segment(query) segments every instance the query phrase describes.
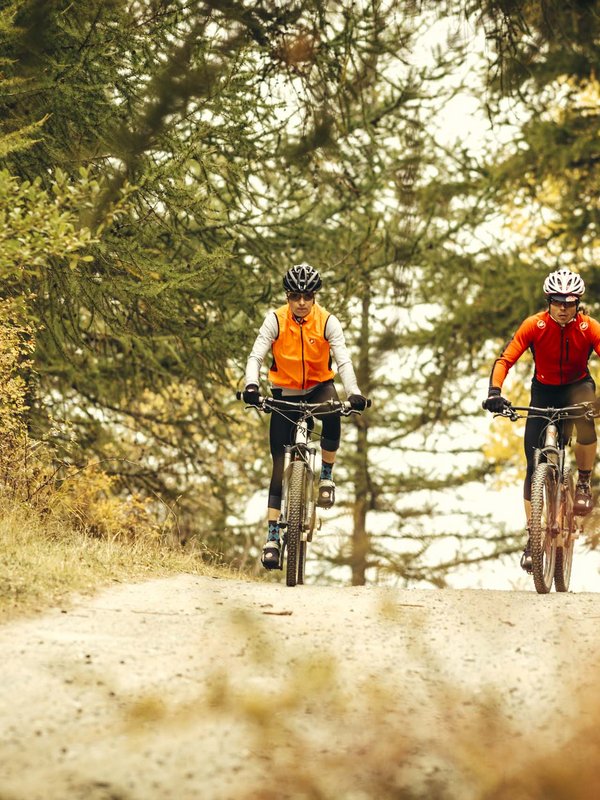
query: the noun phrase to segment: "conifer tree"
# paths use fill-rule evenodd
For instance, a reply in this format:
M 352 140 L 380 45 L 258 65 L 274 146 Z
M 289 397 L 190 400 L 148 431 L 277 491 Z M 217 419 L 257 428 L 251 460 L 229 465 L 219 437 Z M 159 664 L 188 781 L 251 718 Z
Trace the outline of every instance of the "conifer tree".
M 339 548 L 318 537 L 314 548 L 323 580 L 333 566 L 344 567 L 333 574 L 347 575 L 349 567 L 352 582 L 360 585 L 385 573 L 399 579 L 444 581 L 444 570 L 427 556 L 440 535 L 427 535 L 426 521 L 433 511 L 430 502 L 413 508 L 407 500 L 416 490 L 440 490 L 483 475 L 483 467 L 454 468 L 452 476 L 419 469 L 407 470 L 407 453 L 418 444 L 405 444 L 406 438 L 421 436 L 437 423 L 440 428 L 452 418 L 453 409 L 444 404 L 444 389 L 458 377 L 449 371 L 454 352 L 449 350 L 442 375 L 420 374 L 410 367 L 420 363 L 433 346 L 425 331 L 409 330 L 404 308 L 428 301 L 420 284 L 436 261 L 451 275 L 458 269 L 464 276 L 472 264 L 457 252 L 446 264 L 440 257 L 471 213 L 468 205 L 450 219 L 448 204 L 466 195 L 476 184 L 445 170 L 427 128 L 440 96 L 438 81 L 451 67 L 446 51 L 430 72 L 404 69 L 394 60 L 402 42 L 409 52 L 418 19 L 412 25 L 391 15 L 384 20 L 366 9 L 360 21 L 370 62 L 351 62 L 344 91 L 327 93 L 328 85 L 322 80 L 314 90 L 310 73 L 305 76 L 306 91 L 317 91 L 325 100 L 332 133 L 328 148 L 317 148 L 296 161 L 297 171 L 311 177 L 318 202 L 306 211 L 300 255 L 321 266 L 324 278 L 323 303 L 344 318 L 355 355 L 360 387 L 374 399 L 375 407 L 356 422 L 355 436 L 347 422 L 337 470 L 340 477 L 339 525 L 343 528 Z M 464 533 L 465 548 L 453 559 L 457 564 L 489 557 L 489 550 L 474 554 Z M 440 181 L 424 180 L 425 169 L 439 171 Z M 339 62 L 345 58 L 335 49 L 332 56 Z M 442 367 L 445 352 L 439 346 L 439 363 Z M 395 80 L 380 80 L 385 75 L 394 74 Z
M 34 178 L 45 192 L 57 181 L 68 191 L 78 185 L 78 226 L 87 243 L 79 260 L 50 252 L 32 281 L 31 314 L 38 326 L 36 358 L 40 381 L 40 401 L 74 426 L 81 451 L 112 461 L 125 486 L 137 484 L 168 499 L 183 498 L 195 509 L 194 492 L 218 497 L 221 471 L 210 469 L 228 407 L 223 399 L 232 384 L 231 358 L 247 350 L 252 325 L 271 292 L 271 276 L 305 252 L 326 218 L 337 230 L 353 224 L 351 202 L 360 164 L 370 156 L 362 141 L 378 128 L 394 136 L 393 124 L 402 124 L 402 105 L 413 89 L 397 85 L 392 66 L 407 45 L 401 21 L 417 13 L 413 3 L 376 3 L 365 9 L 348 5 L 301 2 L 283 9 L 277 3 L 157 3 L 150 6 L 95 2 L 74 5 L 55 3 L 17 2 L 6 8 L 0 33 L 7 58 L 2 112 L 8 130 L 1 164 L 22 182 Z M 368 169 L 368 192 L 376 191 L 375 170 Z M 338 157 L 339 136 L 345 137 L 345 151 Z M 373 52 L 373 31 L 381 38 Z M 382 154 L 377 170 L 388 166 Z M 372 99 L 361 90 L 372 86 Z M 317 208 L 327 199 L 325 214 Z

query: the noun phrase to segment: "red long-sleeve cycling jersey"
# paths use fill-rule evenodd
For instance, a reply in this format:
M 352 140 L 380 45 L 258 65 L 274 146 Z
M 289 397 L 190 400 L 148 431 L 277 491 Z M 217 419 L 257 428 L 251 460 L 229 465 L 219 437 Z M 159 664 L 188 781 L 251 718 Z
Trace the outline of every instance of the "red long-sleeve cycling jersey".
M 501 388 L 508 372 L 528 347 L 533 354 L 535 369 L 535 377 L 541 384 L 556 385 L 570 384 L 589 375 L 588 360 L 593 350 L 600 356 L 600 323 L 587 315 L 578 313 L 574 319 L 563 327 L 552 318 L 548 311 L 543 311 L 524 320 L 493 365 L 490 380 L 490 387 Z

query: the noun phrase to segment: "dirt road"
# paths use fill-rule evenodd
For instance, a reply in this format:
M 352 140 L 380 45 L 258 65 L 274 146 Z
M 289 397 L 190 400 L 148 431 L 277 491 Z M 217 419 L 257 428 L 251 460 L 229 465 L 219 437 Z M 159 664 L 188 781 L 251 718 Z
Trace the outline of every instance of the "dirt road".
M 13 622 L 0 629 L 1 687 L 0 800 L 128 800 L 316 797 L 325 798 L 457 798 L 504 797 L 501 787 L 530 774 L 539 756 L 547 766 L 550 755 L 598 747 L 598 690 L 600 594 L 539 595 L 529 592 L 414 590 L 282 586 L 186 576 L 115 588 L 30 620 Z

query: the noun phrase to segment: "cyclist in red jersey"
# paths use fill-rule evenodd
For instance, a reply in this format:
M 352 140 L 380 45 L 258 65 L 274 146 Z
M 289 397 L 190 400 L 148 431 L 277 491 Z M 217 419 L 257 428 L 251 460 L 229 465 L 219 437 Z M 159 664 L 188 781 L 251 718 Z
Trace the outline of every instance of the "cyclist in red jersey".
M 576 403 L 595 400 L 595 383 L 589 372 L 588 361 L 593 350 L 600 356 L 600 323 L 582 312 L 578 306 L 586 288 L 581 277 L 567 269 L 561 269 L 549 274 L 544 282 L 543 289 L 549 308 L 524 320 L 492 367 L 488 395 L 483 407 L 492 412 L 499 413 L 509 404 L 501 393 L 503 383 L 509 370 L 527 349 L 531 350 L 534 361 L 534 375 L 532 381 L 530 406 L 561 408 Z M 593 503 L 590 482 L 596 454 L 597 444 L 594 420 L 578 419 L 574 421 L 576 428 L 576 441 L 574 449 L 578 472 L 574 512 L 582 517 L 593 509 Z M 541 419 L 527 418 L 524 441 L 527 469 L 524 485 L 525 511 L 529 530 L 531 490 L 534 449 L 538 444 L 545 422 Z M 521 567 L 530 573 L 532 568 L 531 555 L 528 540 L 521 559 Z

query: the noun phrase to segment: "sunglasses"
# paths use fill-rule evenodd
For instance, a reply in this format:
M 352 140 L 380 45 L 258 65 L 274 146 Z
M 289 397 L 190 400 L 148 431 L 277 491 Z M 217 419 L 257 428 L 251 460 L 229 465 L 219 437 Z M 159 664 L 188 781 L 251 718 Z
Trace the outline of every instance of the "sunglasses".
M 568 309 L 572 309 L 576 307 L 578 301 L 563 301 L 559 300 L 551 299 L 551 304 L 557 306 L 562 306 Z
M 315 292 L 292 292 L 287 293 L 288 300 L 294 301 L 298 301 L 302 298 L 306 301 L 310 301 L 314 300 L 315 296 Z

